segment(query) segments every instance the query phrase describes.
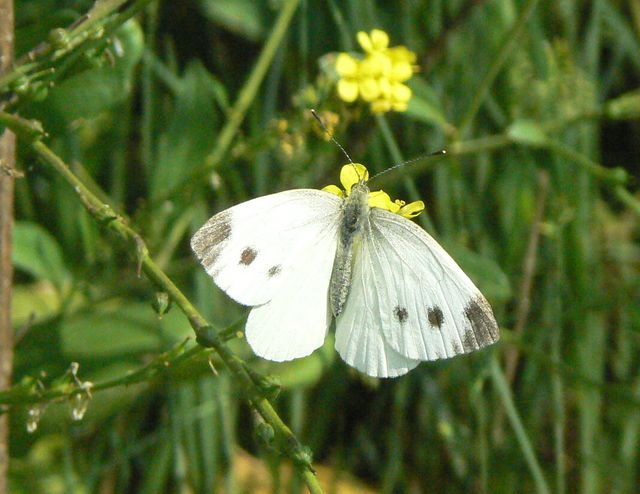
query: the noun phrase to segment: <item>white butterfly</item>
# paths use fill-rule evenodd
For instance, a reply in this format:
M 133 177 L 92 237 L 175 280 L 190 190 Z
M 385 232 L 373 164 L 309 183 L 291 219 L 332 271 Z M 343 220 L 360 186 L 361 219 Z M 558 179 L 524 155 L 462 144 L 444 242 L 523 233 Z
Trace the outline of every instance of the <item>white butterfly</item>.
M 245 329 L 247 341 L 258 356 L 275 361 L 285 361 L 309 355 L 322 345 L 334 317 L 336 322 L 336 349 L 348 364 L 371 376 L 392 377 L 403 375 L 423 361 L 447 358 L 479 349 L 498 340 L 499 331 L 489 303 L 456 263 L 430 235 L 404 216 L 413 217 L 425 207 L 421 200 L 403 207 L 381 191 L 371 193 L 367 186 L 368 173 L 363 165 L 354 163 L 342 167 L 341 178 L 345 192 L 333 185 L 322 190 L 298 189 L 277 193 L 250 200 L 218 213 L 196 232 L 191 241 L 192 249 L 219 287 L 240 304 L 252 306 Z

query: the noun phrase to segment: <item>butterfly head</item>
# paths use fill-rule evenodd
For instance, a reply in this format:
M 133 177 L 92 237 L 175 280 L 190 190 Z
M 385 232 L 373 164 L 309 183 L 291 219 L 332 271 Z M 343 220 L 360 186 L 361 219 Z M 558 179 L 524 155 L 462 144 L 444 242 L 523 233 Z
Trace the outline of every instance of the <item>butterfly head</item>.
M 367 184 L 369 179 L 369 173 L 365 166 L 359 163 L 348 163 L 341 168 L 340 179 L 343 189 L 335 185 L 326 186 L 322 190 L 335 194 L 344 199 L 349 198 L 353 193 L 359 196 L 363 194 L 368 198 L 367 202 L 369 207 L 375 207 L 387 210 L 401 215 L 407 218 L 413 218 L 422 212 L 425 208 L 424 201 L 417 201 L 406 204 L 406 202 L 398 199 L 393 202 L 388 194 L 382 190 L 374 191 L 370 191 Z

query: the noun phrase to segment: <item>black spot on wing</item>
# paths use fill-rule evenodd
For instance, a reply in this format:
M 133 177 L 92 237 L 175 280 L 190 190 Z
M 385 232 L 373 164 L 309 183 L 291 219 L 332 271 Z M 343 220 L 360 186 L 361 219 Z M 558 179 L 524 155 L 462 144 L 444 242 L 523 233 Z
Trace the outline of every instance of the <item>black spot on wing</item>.
M 408 318 L 408 314 L 407 309 L 399 306 L 396 306 L 394 310 L 394 315 L 395 317 L 401 324 L 405 322 Z
M 229 239 L 232 230 L 231 221 L 231 212 L 227 210 L 220 213 L 214 216 L 196 232 L 191 241 L 191 245 L 192 249 L 205 268 L 208 270 L 216 263 L 218 257 L 222 251 L 225 242 Z
M 239 264 L 243 265 L 248 266 L 253 263 L 258 254 L 256 250 L 250 247 L 246 247 L 242 252 L 240 256 Z
M 483 296 L 479 296 L 468 303 L 464 311 L 464 315 L 470 324 L 470 328 L 466 330 L 463 336 L 463 346 L 465 351 L 473 351 L 493 343 L 499 339 L 499 330 L 490 306 Z
M 428 319 L 430 326 L 437 329 L 441 329 L 444 320 L 444 316 L 442 311 L 439 307 L 435 306 L 427 309 Z
M 281 272 L 281 266 L 279 265 L 275 265 L 268 269 L 268 276 L 271 278 L 277 275 Z

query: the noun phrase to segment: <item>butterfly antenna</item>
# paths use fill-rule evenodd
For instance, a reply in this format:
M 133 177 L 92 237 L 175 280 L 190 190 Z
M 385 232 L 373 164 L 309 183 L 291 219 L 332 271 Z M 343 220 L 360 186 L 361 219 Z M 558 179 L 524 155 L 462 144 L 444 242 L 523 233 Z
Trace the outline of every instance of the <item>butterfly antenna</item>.
M 332 134 L 328 129 L 315 109 L 311 109 L 310 111 L 313 116 L 318 122 L 324 131 L 327 135 L 337 146 L 345 156 L 348 159 L 349 163 L 353 165 L 357 174 L 358 170 L 350 156 L 339 142 L 335 138 Z
M 410 164 L 430 157 L 441 155 L 446 155 L 447 153 L 446 148 L 438 151 L 420 156 L 394 165 L 374 175 L 374 176 L 369 179 L 372 180 L 393 170 Z

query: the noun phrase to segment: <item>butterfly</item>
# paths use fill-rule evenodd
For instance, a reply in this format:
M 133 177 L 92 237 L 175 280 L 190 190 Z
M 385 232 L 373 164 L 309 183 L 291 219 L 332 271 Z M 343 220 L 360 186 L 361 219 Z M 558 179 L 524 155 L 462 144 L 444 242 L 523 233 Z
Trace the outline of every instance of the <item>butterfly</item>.
M 395 377 L 405 374 L 421 362 L 447 358 L 477 350 L 498 341 L 499 330 L 489 303 L 458 265 L 430 235 L 411 220 L 425 208 L 421 200 L 407 205 L 400 201 L 393 202 L 385 192 L 368 190 L 368 170 L 360 163 L 351 163 L 342 167 L 340 179 L 345 190 L 329 185 L 322 190 L 294 189 L 249 200 L 216 214 L 193 235 L 191 242 L 192 250 L 217 285 L 238 303 L 252 307 L 245 328 L 246 338 L 254 353 L 266 359 L 279 362 L 307 356 L 322 345 L 333 319 L 335 323 L 335 348 L 346 363 L 364 373 L 376 377 Z

